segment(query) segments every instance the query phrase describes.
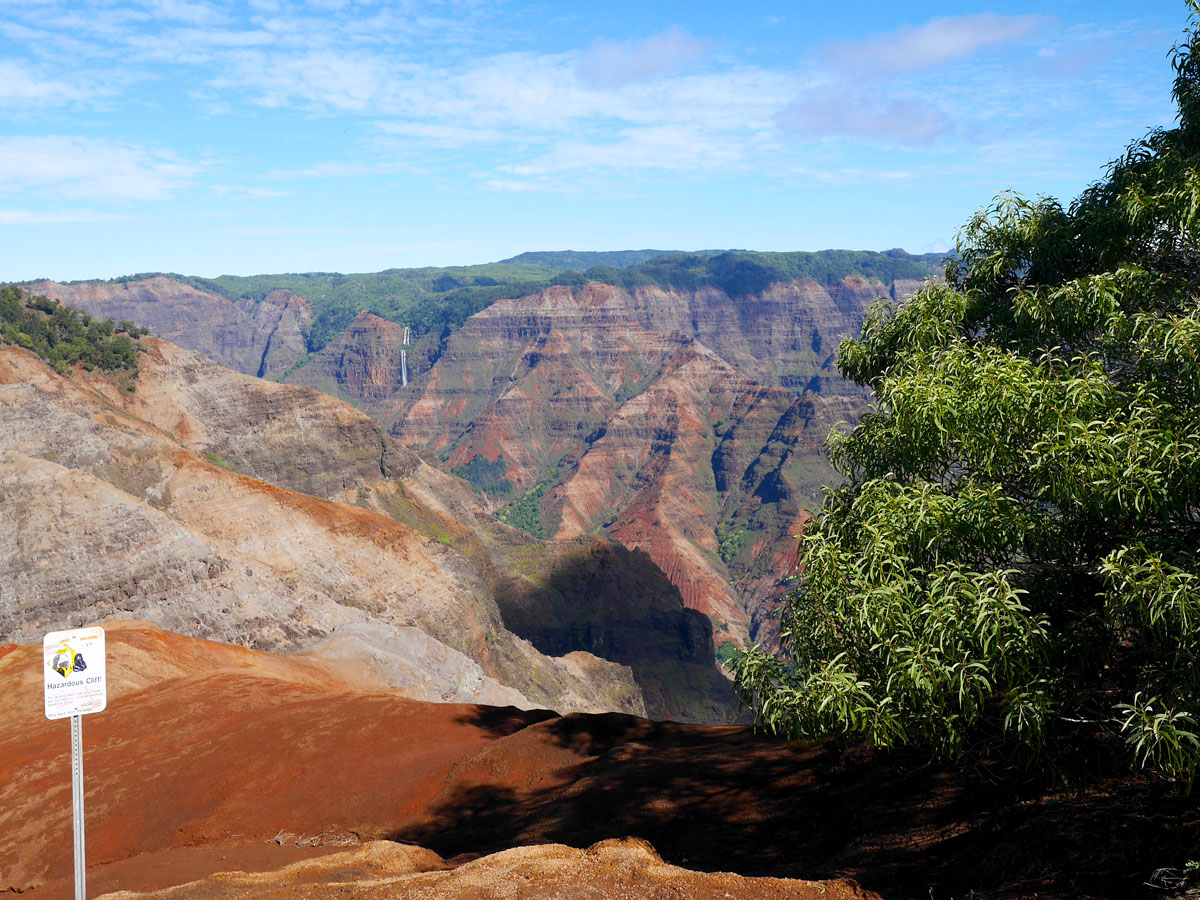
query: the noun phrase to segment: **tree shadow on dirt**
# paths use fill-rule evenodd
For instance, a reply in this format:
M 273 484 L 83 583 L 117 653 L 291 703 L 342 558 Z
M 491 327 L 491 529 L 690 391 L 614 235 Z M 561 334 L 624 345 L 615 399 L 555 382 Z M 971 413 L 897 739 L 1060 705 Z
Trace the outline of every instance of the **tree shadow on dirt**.
M 465 766 L 426 821 L 394 836 L 424 844 L 447 858 L 474 856 L 518 845 L 553 842 L 582 847 L 606 838 L 637 836 L 650 841 L 667 861 L 699 870 L 804 878 L 850 877 L 889 898 L 1003 897 L 1137 897 L 1162 895 L 1143 884 L 1155 869 L 1195 858 L 1200 822 L 1196 801 L 1141 779 L 1112 780 L 1082 792 L 1047 791 L 1035 784 L 921 766 L 916 755 L 840 748 L 832 743 L 793 745 L 738 727 L 686 726 L 608 714 L 547 719 L 500 739 L 488 752 L 487 765 Z

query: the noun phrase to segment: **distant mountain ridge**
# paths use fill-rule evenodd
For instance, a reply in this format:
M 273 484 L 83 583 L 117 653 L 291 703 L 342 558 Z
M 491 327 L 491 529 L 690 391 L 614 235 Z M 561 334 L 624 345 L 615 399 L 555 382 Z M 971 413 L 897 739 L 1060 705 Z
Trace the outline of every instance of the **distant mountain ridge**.
M 584 271 L 597 266 L 605 266 L 615 268 L 627 268 L 665 254 L 679 253 L 684 251 L 643 249 L 639 250 L 607 251 L 528 251 L 500 261 L 504 263 L 526 263 L 554 267 L 566 270 Z M 700 251 L 715 253 L 723 252 L 719 251 Z
M 325 272 L 287 273 L 207 278 L 169 273 L 147 273 L 109 280 L 85 280 L 61 284 L 78 295 L 102 295 L 106 286 L 132 285 L 164 277 L 231 302 L 253 319 L 257 308 L 275 291 L 289 291 L 311 304 L 311 320 L 304 331 L 304 352 L 316 353 L 332 341 L 363 311 L 414 329 L 419 335 L 446 336 L 473 315 L 498 300 L 529 296 L 556 284 L 578 285 L 591 281 L 627 288 L 644 285 L 686 289 L 712 283 L 734 296 L 759 292 L 774 284 L 809 278 L 827 288 L 854 274 L 888 283 L 895 279 L 914 280 L 941 276 L 942 254 L 914 255 L 901 250 L 875 251 L 760 252 L 733 250 L 688 252 L 647 250 L 620 251 L 533 251 L 494 263 L 452 267 L 424 267 L 351 274 Z M 21 283 L 31 291 L 54 296 L 50 280 Z

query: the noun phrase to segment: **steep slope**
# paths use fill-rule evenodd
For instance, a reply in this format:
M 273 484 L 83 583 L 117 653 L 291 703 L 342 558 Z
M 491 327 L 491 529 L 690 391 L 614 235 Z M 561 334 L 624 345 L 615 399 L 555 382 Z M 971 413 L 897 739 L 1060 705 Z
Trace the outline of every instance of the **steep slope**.
M 50 623 L 133 611 L 198 635 L 287 649 L 313 644 L 340 630 L 343 637 L 322 650 L 372 662 L 411 660 L 418 671 L 409 680 L 440 696 L 480 696 L 455 692 L 499 681 L 550 707 L 641 708 L 641 692 L 624 667 L 574 652 L 600 649 L 583 635 L 559 647 L 552 661 L 506 629 L 496 598 L 500 582 L 530 605 L 557 603 L 559 595 L 516 573 L 508 556 L 535 555 L 558 573 L 600 558 L 622 577 L 593 603 L 594 628 L 620 633 L 649 623 L 615 616 L 632 591 L 656 620 L 650 637 L 624 658 L 653 700 L 649 710 L 656 716 L 721 721 L 734 713 L 733 693 L 711 663 L 711 644 L 682 657 L 676 635 L 703 629 L 651 562 L 594 537 L 558 545 L 544 545 L 488 516 L 467 486 L 397 445 L 369 418 L 323 394 L 244 377 L 163 341 L 147 341 L 135 394 L 128 394 L 99 373 L 59 376 L 21 350 L 0 350 L 0 448 L 12 461 L 4 486 L 14 512 L 8 553 L 0 557 L 0 633 L 30 634 Z M 421 660 L 442 659 L 441 672 L 423 672 Z M 432 654 L 417 629 L 446 647 Z M 689 674 L 674 680 L 678 692 L 663 686 L 676 669 Z M 347 632 L 354 622 L 372 626 L 372 634 Z
M 306 336 L 313 318 L 312 306 L 290 290 L 272 290 L 258 303 L 244 301 L 237 303 L 163 275 L 122 282 L 77 282 L 66 285 L 46 280 L 24 286 L 30 293 L 58 300 L 100 319 L 133 322 L 183 347 L 197 351 L 237 371 L 270 379 L 283 373 L 307 353 Z
M 290 383 L 310 387 L 352 403 L 378 401 L 390 397 L 402 383 L 403 354 L 407 354 L 408 349 L 404 342 L 405 327 L 386 320 L 369 312 L 361 312 L 339 336 L 327 345 L 304 366 L 286 380 Z
M 763 295 L 735 299 L 712 287 L 679 293 L 652 286 L 629 291 L 609 285 L 559 286 L 529 297 L 495 303 L 450 337 L 434 367 L 415 386 L 387 401 L 364 404 L 405 443 L 433 447 L 452 468 L 488 491 L 504 517 L 561 539 L 601 529 L 628 546 L 644 549 L 680 589 L 688 605 L 713 618 L 717 641 L 773 640 L 773 605 L 794 563 L 794 537 L 809 510 L 820 503 L 820 488 L 834 479 L 823 452 L 824 437 L 838 420 L 855 418 L 864 398 L 840 380 L 827 354 L 813 351 L 856 330 L 864 308 L 891 288 L 853 278 L 829 293 L 813 282 L 771 286 Z M 744 369 L 709 347 L 707 340 L 723 347 Z M 794 382 L 807 387 L 799 394 L 782 386 Z
M 452 555 L 426 537 L 378 513 L 283 490 L 197 458 L 149 426 L 101 402 L 89 391 L 36 365 L 24 354 L 0 350 L 0 456 L 4 461 L 0 495 L 6 514 L 0 526 L 0 633 L 21 640 L 59 626 L 134 613 L 193 634 L 282 650 L 296 650 L 354 623 L 401 647 L 415 628 L 446 647 L 445 662 L 466 669 L 451 695 L 525 704 L 518 692 L 533 693 L 532 702 L 605 708 L 610 702 L 638 707 L 637 690 L 615 665 L 602 678 L 581 679 L 570 666 L 545 658 L 506 630 L 489 592 L 463 578 Z M 416 686 L 450 676 L 418 658 L 399 682 Z

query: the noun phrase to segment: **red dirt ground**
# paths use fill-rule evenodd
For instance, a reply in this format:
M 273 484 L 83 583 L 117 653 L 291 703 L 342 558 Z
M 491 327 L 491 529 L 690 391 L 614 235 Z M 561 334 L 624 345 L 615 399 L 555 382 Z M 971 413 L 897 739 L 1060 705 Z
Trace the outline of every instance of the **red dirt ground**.
M 557 843 L 581 848 L 608 838 L 635 836 L 650 842 L 667 862 L 691 869 L 788 878 L 850 878 L 887 898 L 1002 897 L 1163 897 L 1143 884 L 1155 870 L 1200 857 L 1200 815 L 1195 798 L 1140 779 L 1104 782 L 1083 792 L 1046 792 L 1036 785 L 920 767 L 911 759 L 825 745 L 792 746 L 739 727 L 682 726 L 617 715 L 567 716 L 463 705 L 421 704 L 351 682 L 312 662 L 185 638 L 138 623 L 108 624 L 109 709 L 84 719 L 90 891 L 151 890 L 223 869 L 274 869 L 299 857 L 345 849 L 343 842 L 384 838 L 417 842 L 456 864 L 514 846 Z M 0 657 L 0 692 L 7 713 L 0 723 L 0 891 L 19 889 L 38 899 L 68 896 L 71 863 L 69 724 L 42 718 L 40 647 L 20 647 Z

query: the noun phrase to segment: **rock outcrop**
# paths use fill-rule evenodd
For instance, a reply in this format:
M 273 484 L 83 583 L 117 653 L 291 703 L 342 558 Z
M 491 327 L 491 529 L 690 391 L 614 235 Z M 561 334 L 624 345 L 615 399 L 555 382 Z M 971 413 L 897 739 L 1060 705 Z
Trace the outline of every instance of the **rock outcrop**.
M 795 879 L 749 878 L 727 872 L 705 873 L 666 863 L 646 840 L 629 838 L 604 840 L 584 849 L 553 844 L 515 848 L 453 866 L 425 848 L 382 841 L 289 865 L 274 872 L 223 872 L 208 878 L 145 893 L 125 891 L 102 895 L 99 900 L 305 900 L 315 895 L 335 894 L 347 900 L 386 897 L 390 900 L 500 900 L 514 896 L 514 885 L 520 885 L 521 900 L 593 900 L 597 898 L 686 897 L 690 900 L 880 900 L 879 896 L 845 880 L 814 882 Z
M 25 286 L 29 293 L 51 297 L 98 318 L 133 322 L 180 346 L 197 351 L 237 371 L 266 378 L 276 378 L 307 354 L 306 337 L 314 317 L 310 303 L 288 290 L 272 290 L 258 303 L 245 299 L 237 303 L 161 274 L 147 278 L 122 282 L 78 282 L 63 284 L 47 280 Z

